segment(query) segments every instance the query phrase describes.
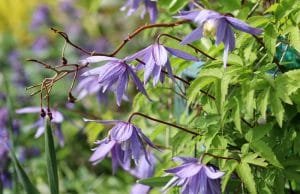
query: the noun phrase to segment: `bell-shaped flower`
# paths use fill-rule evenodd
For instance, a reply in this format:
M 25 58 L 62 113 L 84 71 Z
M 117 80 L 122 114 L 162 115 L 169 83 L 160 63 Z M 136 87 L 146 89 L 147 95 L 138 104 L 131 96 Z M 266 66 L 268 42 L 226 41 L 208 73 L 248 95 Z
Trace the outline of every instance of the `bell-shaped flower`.
M 82 76 L 98 76 L 98 82 L 104 93 L 109 88 L 116 91 L 116 97 L 117 105 L 120 106 L 122 98 L 123 98 L 124 94 L 127 89 L 129 80 L 129 74 L 133 80 L 139 91 L 143 93 L 147 98 L 148 96 L 145 89 L 143 85 L 134 71 L 131 66 L 128 65 L 125 60 L 121 60 L 113 57 L 97 56 L 92 56 L 80 61 L 84 64 L 89 63 L 94 63 L 98 62 L 107 61 L 105 65 L 89 70 L 83 73 Z
M 219 45 L 222 41 L 224 44 L 224 51 L 223 58 L 224 68 L 226 68 L 227 60 L 228 56 L 228 52 L 233 50 L 235 47 L 235 40 L 234 33 L 232 28 L 254 35 L 260 35 L 263 31 L 262 29 L 256 28 L 250 26 L 244 22 L 229 15 L 223 15 L 217 12 L 210 10 L 202 9 L 204 10 L 197 10 L 182 12 L 180 16 L 175 17 L 184 19 L 191 20 L 200 25 L 188 35 L 184 39 L 180 44 L 187 44 L 192 42 L 198 39 L 202 38 L 205 33 L 213 33 L 216 37 L 216 45 Z
M 163 45 L 158 43 L 155 43 L 126 58 L 129 60 L 140 59 L 145 63 L 144 79 L 144 83 L 145 85 L 148 81 L 151 75 L 152 75 L 153 79 L 153 85 L 156 85 L 160 79 L 162 83 L 164 74 L 162 72 L 163 69 L 166 69 L 170 77 L 174 80 L 174 76 L 172 70 L 170 62 L 168 58 L 168 53 L 177 57 L 190 61 L 199 61 L 196 57 L 182 51 L 172 48 Z
M 104 124 L 115 124 L 113 128 L 109 131 L 109 135 L 105 139 L 95 142 L 98 146 L 94 150 L 94 152 L 90 158 L 90 162 L 96 164 L 100 162 L 110 153 L 112 160 L 112 168 L 114 173 L 119 165 L 126 170 L 130 169 L 131 158 L 137 165 L 142 155 L 144 155 L 147 162 L 151 165 L 151 162 L 149 154 L 146 150 L 146 144 L 153 148 L 157 149 L 155 145 L 142 133 L 141 129 L 134 125 L 130 123 L 121 121 L 111 121 L 91 120 L 85 119 L 85 121 L 92 121 Z
M 57 137 L 59 141 L 59 143 L 62 147 L 64 144 L 64 137 L 61 130 L 61 123 L 62 123 L 64 119 L 63 114 L 53 109 L 50 109 L 53 118 L 52 118 L 51 122 L 55 124 L 56 127 L 55 134 Z M 45 119 L 47 118 L 40 117 L 35 123 L 28 127 L 31 129 L 32 128 L 37 128 L 37 130 L 34 137 L 37 138 L 39 138 L 45 131 Z M 26 108 L 17 109 L 16 112 L 18 114 L 35 113 L 39 113 L 41 112 L 41 108 L 39 107 L 24 107 Z
M 151 23 L 155 23 L 157 19 L 158 12 L 157 8 L 157 4 L 156 1 L 150 0 L 127 0 L 126 4 L 121 8 L 121 11 L 125 11 L 126 9 L 130 9 L 129 10 L 127 14 L 129 16 L 136 12 L 139 7 L 140 3 L 143 2 L 145 7 L 141 15 L 142 19 L 143 18 L 146 12 L 146 10 L 149 14 Z
M 129 172 L 132 175 L 138 178 L 139 179 L 143 179 L 152 177 L 154 175 L 155 165 L 154 167 L 155 162 L 155 158 L 153 154 L 150 151 L 149 153 L 149 158 L 150 164 L 147 160 L 146 155 L 142 155 L 138 164 L 134 169 L 130 169 Z M 149 186 L 137 183 L 136 184 L 132 186 L 130 194 L 146 194 L 150 192 L 151 187 Z
M 166 192 L 168 188 L 175 186 L 181 187 L 181 194 L 187 194 L 191 193 L 196 194 L 221 194 L 221 190 L 220 179 L 225 173 L 218 170 L 211 166 L 207 166 L 201 163 L 197 158 L 183 157 L 175 157 L 173 160 L 183 162 L 183 164 L 177 167 L 165 170 L 165 172 L 170 173 L 175 175 L 165 186 L 162 190 Z

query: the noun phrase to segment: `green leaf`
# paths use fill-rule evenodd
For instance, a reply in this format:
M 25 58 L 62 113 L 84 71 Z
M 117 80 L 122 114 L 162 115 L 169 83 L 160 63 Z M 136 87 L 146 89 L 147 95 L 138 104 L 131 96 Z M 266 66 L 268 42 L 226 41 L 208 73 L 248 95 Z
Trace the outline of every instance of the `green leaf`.
M 175 13 L 182 9 L 186 4 L 187 6 L 188 1 L 186 0 L 173 0 L 169 5 L 169 9 L 170 13 Z
M 46 125 L 45 140 L 45 148 L 47 165 L 47 169 L 48 179 L 50 187 L 51 194 L 58 194 L 59 192 L 58 178 L 57 167 L 56 158 L 55 149 L 52 131 L 51 127 L 51 123 L 49 119 L 47 117 L 46 121 Z
M 259 140 L 265 136 L 273 127 L 273 123 L 268 123 L 264 125 L 260 125 L 251 129 L 246 133 L 245 138 L 248 142 L 251 142 Z
M 273 57 L 275 53 L 276 47 L 277 36 L 278 36 L 276 32 L 277 32 L 277 31 L 274 25 L 270 24 L 265 28 L 264 37 L 264 42 L 269 55 L 272 57 Z
M 224 111 L 224 105 L 227 93 L 228 93 L 228 89 L 230 80 L 230 77 L 228 75 L 224 75 L 222 78 L 216 81 L 216 86 L 215 84 L 216 90 L 216 100 L 217 108 L 220 114 L 223 115 Z
M 225 191 L 228 181 L 230 180 L 232 176 L 231 176 L 234 171 L 237 167 L 238 166 L 238 162 L 233 160 L 229 160 L 226 162 L 226 166 L 224 167 L 226 167 L 225 171 L 226 169 L 226 174 L 223 176 L 221 181 L 222 181 L 221 185 L 222 191 L 223 192 Z
M 165 176 L 163 177 L 155 177 L 149 178 L 138 180 L 137 179 L 137 183 L 153 187 L 161 187 L 165 185 L 170 181 L 173 176 Z
M 247 155 L 243 156 L 242 161 L 248 163 L 253 164 L 259 166 L 265 167 L 269 164 L 267 163 L 266 163 L 264 158 L 258 158 L 259 154 L 255 153 L 248 153 Z
M 268 144 L 261 140 L 257 140 L 257 141 L 250 143 L 250 145 L 251 149 L 252 149 L 262 157 L 264 158 L 273 165 L 280 168 L 284 168 L 283 167 L 278 160 L 272 149 L 270 148 Z
M 266 114 L 268 102 L 270 91 L 270 87 L 269 87 L 265 89 L 259 94 L 257 101 L 258 108 L 261 114 L 261 118 L 265 120 L 266 120 Z
M 245 186 L 249 192 L 249 193 L 254 194 L 258 193 L 257 192 L 256 186 L 253 175 L 250 168 L 249 164 L 245 163 L 246 162 L 242 162 L 238 165 L 237 170 L 238 176 L 240 177 L 242 181 L 245 185 Z
M 234 100 L 236 104 L 236 108 L 235 106 L 233 118 L 234 118 L 234 123 L 238 131 L 242 134 L 241 124 L 240 111 L 239 102 L 237 98 L 235 97 L 234 96 Z
M 22 184 L 26 193 L 29 194 L 39 194 L 39 192 L 32 183 L 24 170 L 16 157 L 12 149 L 10 151 L 11 155 L 11 158 L 15 168 L 18 176 L 21 181 Z
M 282 127 L 283 120 L 284 114 L 284 108 L 279 97 L 275 94 L 277 93 L 271 92 L 274 94 L 270 95 L 273 97 L 271 98 L 270 99 L 270 100 L 272 112 L 276 118 L 277 121 L 279 126 Z
M 187 91 L 188 104 L 190 104 L 194 101 L 196 97 L 200 92 L 201 89 L 210 84 L 214 82 L 215 80 L 215 78 L 211 77 L 200 77 L 196 79 L 191 83 L 191 84 Z

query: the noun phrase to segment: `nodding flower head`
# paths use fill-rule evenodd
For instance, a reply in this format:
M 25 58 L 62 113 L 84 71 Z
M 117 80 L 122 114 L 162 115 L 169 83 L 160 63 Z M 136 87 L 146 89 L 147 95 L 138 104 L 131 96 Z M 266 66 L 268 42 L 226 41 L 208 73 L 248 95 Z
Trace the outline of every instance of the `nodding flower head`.
M 127 3 L 120 9 L 123 11 L 124 11 L 128 8 L 129 10 L 127 14 L 129 16 L 136 12 L 141 2 L 144 2 L 144 5 L 145 7 L 141 15 L 142 19 L 143 18 L 146 12 L 146 10 L 149 14 L 151 23 L 155 23 L 156 22 L 158 13 L 157 8 L 156 1 L 150 0 L 127 0 Z
M 55 109 L 50 109 L 52 115 L 52 119 L 51 122 L 55 124 L 56 128 L 55 133 L 59 140 L 59 143 L 62 147 L 64 144 L 64 137 L 61 130 L 61 123 L 62 123 L 64 119 L 63 114 L 58 111 L 54 110 Z M 38 128 L 35 134 L 35 138 L 39 138 L 45 131 L 45 117 L 40 117 L 35 123 L 28 127 L 31 128 Z M 17 109 L 16 112 L 18 114 L 35 113 L 39 113 L 41 112 L 41 108 L 39 107 L 24 107 L 26 108 Z
M 103 92 L 110 88 L 110 89 L 115 90 L 116 96 L 117 105 L 120 106 L 123 97 L 128 87 L 129 77 L 130 75 L 133 80 L 139 91 L 148 97 L 146 90 L 131 66 L 127 64 L 126 60 L 123 60 L 112 57 L 98 56 L 93 56 L 85 59 L 80 62 L 84 64 L 106 61 L 108 62 L 102 66 L 89 70 L 82 74 L 82 76 L 98 76 L 98 82 L 101 87 Z
M 182 162 L 183 164 L 179 166 L 169 169 L 165 170 L 165 172 L 170 173 L 175 175 L 165 186 L 163 189 L 164 192 L 166 192 L 168 188 L 175 186 L 181 186 L 181 193 L 184 194 L 190 193 L 197 194 L 205 194 L 209 193 L 214 194 L 221 194 L 221 190 L 220 179 L 225 173 L 220 171 L 215 168 L 215 167 L 202 164 L 197 158 L 185 157 L 175 157 L 173 160 Z
M 199 25 L 195 30 L 185 37 L 181 44 L 187 44 L 192 42 L 198 39 L 202 38 L 202 36 L 207 34 L 216 36 L 216 45 L 219 45 L 222 41 L 224 44 L 224 53 L 223 58 L 224 68 L 226 67 L 228 55 L 228 51 L 232 51 L 235 47 L 235 38 L 233 33 L 232 28 L 254 35 L 262 34 L 263 30 L 256 28 L 250 26 L 244 22 L 233 17 L 230 14 L 224 15 L 214 11 L 210 10 L 202 9 L 204 10 L 197 10 L 181 12 L 181 15 L 175 17 L 194 21 Z
M 126 58 L 128 60 L 130 60 L 141 59 L 144 64 L 144 70 L 145 68 L 144 77 L 144 84 L 146 84 L 149 80 L 149 79 L 152 74 L 153 80 L 153 85 L 154 85 L 158 84 L 159 79 L 162 83 L 164 79 L 164 73 L 163 75 L 162 70 L 166 69 L 170 77 L 174 80 L 174 77 L 169 59 L 168 58 L 168 53 L 175 56 L 186 60 L 193 61 L 199 61 L 196 57 L 182 51 L 172 48 L 163 45 L 159 43 L 155 43 L 138 52 Z
M 113 171 L 114 172 L 116 171 L 118 166 L 120 166 L 126 170 L 130 170 L 131 158 L 137 165 L 139 162 L 141 157 L 145 157 L 146 161 L 151 165 L 151 161 L 149 153 L 146 149 L 146 144 L 153 148 L 157 149 L 155 145 L 142 133 L 141 129 L 134 125 L 128 122 L 118 121 L 111 121 L 91 120 L 85 119 L 85 121 L 92 121 L 104 124 L 114 124 L 114 127 L 109 131 L 109 135 L 104 139 L 96 142 L 97 146 L 94 150 L 94 152 L 90 158 L 90 162 L 96 164 L 102 161 L 109 153 L 111 154 Z

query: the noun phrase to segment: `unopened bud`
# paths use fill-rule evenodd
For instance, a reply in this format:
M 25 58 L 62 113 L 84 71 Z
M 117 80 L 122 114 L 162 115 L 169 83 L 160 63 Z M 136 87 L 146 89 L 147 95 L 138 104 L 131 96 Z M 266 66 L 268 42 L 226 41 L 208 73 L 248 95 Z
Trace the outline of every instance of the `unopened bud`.
M 71 94 L 73 93 L 69 93 L 68 98 L 68 102 L 72 103 L 76 103 L 75 102 L 77 99 Z
M 40 116 L 43 118 L 46 116 L 46 113 L 44 109 L 42 107 L 41 110 Z

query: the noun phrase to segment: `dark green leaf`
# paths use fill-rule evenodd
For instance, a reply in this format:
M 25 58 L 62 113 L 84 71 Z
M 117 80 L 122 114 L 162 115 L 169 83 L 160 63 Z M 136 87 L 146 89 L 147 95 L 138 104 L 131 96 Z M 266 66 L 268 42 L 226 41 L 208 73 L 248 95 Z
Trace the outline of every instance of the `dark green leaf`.
M 57 194 L 59 193 L 58 178 L 57 166 L 56 162 L 56 158 L 54 142 L 52 133 L 51 124 L 50 120 L 47 117 L 46 122 L 45 143 L 45 147 L 47 166 L 47 171 L 49 184 L 50 186 L 51 194 Z
M 29 194 L 39 194 L 38 190 L 35 187 L 32 183 L 24 170 L 16 157 L 13 151 L 13 150 L 10 151 L 11 155 L 11 158 L 15 168 L 18 176 L 21 181 L 22 184 L 26 193 Z

